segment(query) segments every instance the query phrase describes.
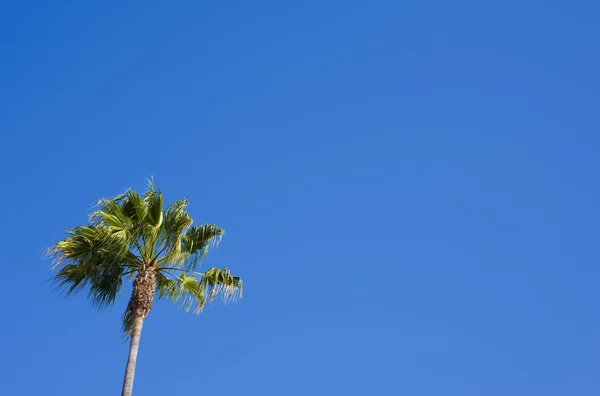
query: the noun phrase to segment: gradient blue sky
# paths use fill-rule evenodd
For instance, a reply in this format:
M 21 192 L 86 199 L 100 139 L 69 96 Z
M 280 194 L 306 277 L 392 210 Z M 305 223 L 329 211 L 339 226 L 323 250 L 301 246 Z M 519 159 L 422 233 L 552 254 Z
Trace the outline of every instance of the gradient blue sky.
M 70 227 L 84 222 L 98 197 L 116 195 L 127 187 L 144 188 L 145 178 L 153 174 L 167 201 L 189 196 L 191 214 L 200 222 L 214 222 L 228 229 L 221 247 L 207 258 L 206 265 L 228 266 L 245 279 L 245 299 L 236 305 L 210 305 L 200 317 L 164 303 L 157 303 L 144 328 L 135 387 L 136 395 L 226 395 L 595 396 L 600 394 L 600 187 L 600 77 L 600 6 L 597 1 L 399 1 L 245 1 L 45 2 L 37 0 L 5 3 L 0 14 L 0 143 L 3 274 L 0 338 L 0 393 L 7 395 L 119 395 L 128 347 L 120 338 L 119 320 L 127 296 L 112 309 L 97 313 L 82 296 L 65 300 L 56 296 L 48 282 L 51 272 L 42 252 Z

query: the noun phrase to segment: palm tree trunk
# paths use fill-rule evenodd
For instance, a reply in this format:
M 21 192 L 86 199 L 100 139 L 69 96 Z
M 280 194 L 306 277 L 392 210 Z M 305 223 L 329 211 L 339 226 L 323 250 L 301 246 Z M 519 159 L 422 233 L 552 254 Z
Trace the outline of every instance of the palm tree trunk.
M 132 394 L 133 385 L 139 345 L 144 319 L 143 315 L 136 315 L 132 323 L 131 338 L 128 358 L 122 390 L 122 396 L 131 396 Z
M 144 320 L 152 308 L 152 303 L 155 291 L 156 283 L 155 270 L 156 260 L 149 265 L 140 266 L 138 270 L 138 274 L 134 280 L 132 294 L 128 306 L 128 310 L 134 318 L 131 324 L 131 338 L 129 354 L 125 374 L 122 391 L 122 396 L 132 396 L 132 391 L 140 339 Z

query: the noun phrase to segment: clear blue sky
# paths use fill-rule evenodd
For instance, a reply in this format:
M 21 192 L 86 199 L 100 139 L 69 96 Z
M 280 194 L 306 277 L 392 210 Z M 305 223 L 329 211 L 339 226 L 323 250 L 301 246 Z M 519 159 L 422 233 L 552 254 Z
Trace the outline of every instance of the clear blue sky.
M 414 1 L 245 1 L 45 2 L 37 0 L 5 3 L 0 14 L 0 142 L 3 278 L 0 335 L 0 393 L 7 395 L 118 395 L 128 347 L 121 339 L 119 321 L 128 294 L 112 309 L 97 313 L 82 295 L 65 301 L 53 292 L 44 248 L 63 237 L 65 230 L 85 221 L 98 197 L 116 195 L 127 187 L 142 188 L 151 174 L 169 201 L 189 195 L 191 213 L 197 221 L 218 223 L 228 231 L 219 249 L 207 258 L 206 266 L 228 266 L 245 280 L 245 299 L 235 305 L 211 305 L 199 317 L 162 302 L 155 305 L 144 329 L 135 386 L 137 396 L 205 394 L 235 395 L 592 396 L 600 395 L 600 158 L 600 6 L 597 1 Z

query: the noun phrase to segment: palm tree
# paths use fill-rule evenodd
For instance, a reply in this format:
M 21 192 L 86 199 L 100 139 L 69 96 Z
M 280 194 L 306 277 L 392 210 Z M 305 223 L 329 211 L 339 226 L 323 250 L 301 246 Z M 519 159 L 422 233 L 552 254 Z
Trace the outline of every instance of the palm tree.
M 142 196 L 130 189 L 123 194 L 112 199 L 101 199 L 96 210 L 90 217 L 89 224 L 76 227 L 68 231 L 67 237 L 51 247 L 48 253 L 54 257 L 53 268 L 60 268 L 54 279 L 59 290 L 67 295 L 87 289 L 89 298 L 94 305 L 101 307 L 112 305 L 120 294 L 124 280 L 133 280 L 133 290 L 123 317 L 123 331 L 131 341 L 122 390 L 122 396 L 131 396 L 136 363 L 142 327 L 145 319 L 151 310 L 154 296 L 180 302 L 187 311 L 194 307 L 197 314 L 202 310 L 206 301 L 211 301 L 219 296 L 227 301 L 241 297 L 242 287 L 241 279 L 232 275 L 227 268 L 212 268 L 202 273 L 195 271 L 207 252 L 219 242 L 224 230 L 212 224 L 193 226 L 192 221 L 186 210 L 187 199 L 178 200 L 163 210 L 163 196 L 150 181 L 150 186 Z

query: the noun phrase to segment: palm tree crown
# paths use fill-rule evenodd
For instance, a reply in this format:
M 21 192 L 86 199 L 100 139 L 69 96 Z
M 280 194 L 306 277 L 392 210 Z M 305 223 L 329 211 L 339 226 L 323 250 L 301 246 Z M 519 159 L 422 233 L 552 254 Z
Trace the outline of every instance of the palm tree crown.
M 181 302 L 187 310 L 193 307 L 199 314 L 207 300 L 212 300 L 219 295 L 226 300 L 241 298 L 242 280 L 230 274 L 227 268 L 212 268 L 201 274 L 195 270 L 210 248 L 216 246 L 225 231 L 213 224 L 194 226 L 186 209 L 187 199 L 178 200 L 163 210 L 163 195 L 151 184 L 143 196 L 130 189 L 123 194 L 112 199 L 101 199 L 95 212 L 91 214 L 89 224 L 76 227 L 68 231 L 67 237 L 50 248 L 50 252 L 55 258 L 53 268 L 61 267 L 54 279 L 59 289 L 68 295 L 88 287 L 90 301 L 99 307 L 113 304 L 121 292 L 124 279 L 131 280 L 151 269 L 154 280 L 149 302 L 130 301 L 123 318 L 123 330 L 130 333 L 132 316 L 134 309 L 141 309 L 144 317 L 148 314 L 155 289 L 158 297 Z

